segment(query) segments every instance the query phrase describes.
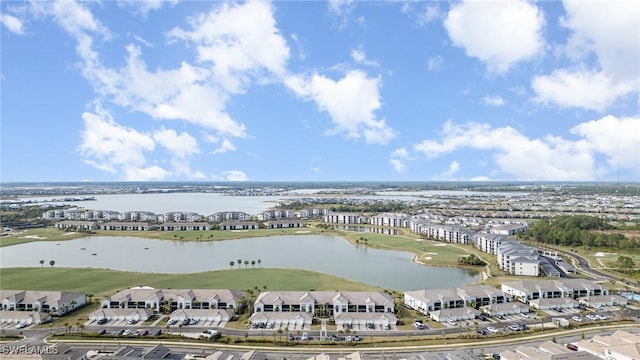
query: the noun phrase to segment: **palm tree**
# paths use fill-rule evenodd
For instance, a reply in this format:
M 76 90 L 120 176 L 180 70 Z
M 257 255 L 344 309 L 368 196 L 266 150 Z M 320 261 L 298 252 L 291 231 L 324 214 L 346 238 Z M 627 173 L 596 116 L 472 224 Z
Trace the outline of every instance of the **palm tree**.
M 46 261 L 42 259 L 38 262 L 41 264 L 41 268 L 43 268 L 43 266 L 45 262 Z
M 248 268 L 249 261 L 248 260 L 244 260 L 245 268 Z
M 230 266 L 232 269 L 235 264 L 234 261 L 230 261 L 229 266 L 230 264 Z
M 256 261 L 254 260 L 251 261 L 252 268 L 255 268 Z
M 238 258 L 237 263 L 240 269 L 242 262 L 242 261 L 243 260 L 239 259 Z
M 55 264 L 55 261 L 54 260 L 50 260 L 49 263 L 49 264 L 52 268 Z
M 64 322 L 65 332 L 66 333 L 68 333 L 68 331 L 70 328 L 69 324 L 67 321 L 65 324 Z
M 257 262 L 259 266 L 260 269 L 260 265 L 262 261 L 260 260 L 262 259 L 258 259 Z
M 83 332 L 83 330 L 85 327 L 84 323 L 80 323 L 78 326 L 80 330 L 80 334 L 84 333 Z
M 93 303 L 92 302 L 92 299 L 94 295 L 92 294 L 88 294 L 85 296 L 87 296 L 89 304 Z

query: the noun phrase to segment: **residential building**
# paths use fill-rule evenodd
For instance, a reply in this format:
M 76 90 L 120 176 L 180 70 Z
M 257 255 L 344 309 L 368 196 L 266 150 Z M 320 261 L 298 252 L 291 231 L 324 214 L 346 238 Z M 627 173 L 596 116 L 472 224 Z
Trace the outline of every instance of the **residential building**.
M 150 224 L 143 222 L 107 222 L 99 225 L 100 230 L 123 231 L 147 231 L 151 229 Z
M 366 220 L 364 216 L 354 213 L 330 213 L 324 216 L 324 223 L 345 224 L 365 224 Z
M 156 312 L 169 311 L 173 311 L 177 309 L 241 309 L 244 307 L 243 298 L 246 295 L 244 291 L 221 289 L 156 289 L 148 287 L 137 287 L 123 290 L 101 301 L 101 308 L 121 308 L 130 309 L 135 308 L 150 309 Z
M 524 232 L 528 229 L 528 224 L 524 223 L 517 224 L 503 224 L 490 227 L 489 231 L 491 234 L 495 234 L 511 236 L 519 233 Z
M 39 324 L 46 323 L 51 321 L 51 314 L 45 312 L 39 311 L 8 311 L 0 310 L 0 324 L 16 324 L 23 323 L 28 325 L 35 324 Z
M 414 291 L 408 291 L 404 293 L 404 305 L 424 314 L 429 314 L 430 312 L 444 309 L 461 308 L 469 306 L 476 308 L 491 304 L 501 304 L 508 300 L 506 295 L 503 291 L 487 285 L 477 285 L 458 288 L 436 289 L 430 289 Z
M 522 280 L 502 283 L 502 291 L 516 299 L 524 303 L 528 303 L 532 300 L 547 298 L 561 298 L 565 297 L 575 299 L 580 297 L 602 295 L 608 295 L 607 289 L 593 281 L 581 279 L 557 279 L 555 280 Z
M 212 229 L 209 223 L 200 221 L 201 222 L 168 222 L 158 225 L 158 230 L 163 231 L 207 231 Z
M 349 291 L 345 292 L 319 291 L 268 291 L 260 293 L 254 304 L 254 312 L 296 312 L 321 313 L 329 316 L 338 314 L 342 312 L 380 313 L 389 312 L 394 313 L 394 303 L 392 297 L 386 293 L 382 292 L 365 292 Z
M 2 302 L 2 310 L 11 311 L 15 310 L 22 311 L 36 311 L 45 312 L 57 315 L 63 315 L 69 312 L 82 307 L 86 304 L 86 297 L 84 293 L 67 292 L 59 291 L 45 291 L 23 290 L 0 290 L 0 298 Z
M 140 322 L 149 320 L 153 316 L 153 312 L 151 309 L 139 308 L 141 309 L 135 308 L 131 309 L 127 308 L 102 308 L 89 314 L 88 319 L 90 321 L 98 321 L 102 319 L 105 319 L 109 321 L 115 320 L 118 321 L 131 321 Z
M 264 223 L 264 226 L 269 229 L 294 228 L 299 228 L 304 227 L 304 222 L 300 220 L 292 219 L 285 219 L 281 220 L 276 220 L 268 221 Z
M 498 249 L 503 243 L 507 242 L 512 241 L 508 236 L 498 234 L 484 233 L 476 233 L 473 238 L 474 246 L 478 249 L 482 251 L 490 254 L 497 255 Z
M 540 276 L 540 267 L 539 254 L 536 248 L 521 244 L 520 241 L 512 240 L 510 241 L 502 242 L 498 248 L 497 259 L 500 269 L 505 271 L 511 275 Z
M 259 226 L 257 222 L 249 221 L 232 221 L 228 222 L 223 222 L 219 224 L 220 231 L 221 230 L 254 230 L 259 228 Z
M 410 220 L 410 216 L 406 214 L 400 213 L 382 213 L 369 218 L 369 223 L 372 225 L 386 227 L 400 227 L 405 228 L 409 227 Z
M 207 217 L 208 221 L 212 222 L 233 221 L 247 221 L 251 219 L 251 215 L 244 212 L 234 211 L 228 211 L 226 212 L 218 212 Z
M 72 220 L 65 220 L 60 222 L 56 223 L 56 228 L 62 230 L 92 230 L 97 227 L 97 223 L 94 221 Z

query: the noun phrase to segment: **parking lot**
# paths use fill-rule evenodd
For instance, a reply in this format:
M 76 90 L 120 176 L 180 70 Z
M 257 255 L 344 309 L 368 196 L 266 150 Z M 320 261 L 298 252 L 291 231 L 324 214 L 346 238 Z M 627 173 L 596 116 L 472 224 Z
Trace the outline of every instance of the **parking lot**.
M 0 323 L 0 329 L 16 329 L 19 323 Z M 28 329 L 30 325 L 26 325 L 25 327 L 22 327 L 22 329 Z

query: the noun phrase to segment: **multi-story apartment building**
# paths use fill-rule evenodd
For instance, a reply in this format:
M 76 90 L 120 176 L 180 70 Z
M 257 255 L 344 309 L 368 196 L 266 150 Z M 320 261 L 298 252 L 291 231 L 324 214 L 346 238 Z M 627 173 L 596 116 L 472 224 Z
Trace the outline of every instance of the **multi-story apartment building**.
M 354 213 L 330 213 L 324 216 L 324 223 L 345 224 L 366 224 L 366 219 L 363 215 Z
M 234 211 L 229 211 L 225 212 L 218 212 L 207 217 L 208 221 L 212 222 L 233 221 L 245 221 L 250 220 L 251 217 L 252 216 L 244 212 Z
M 382 213 L 369 218 L 369 222 L 371 225 L 387 227 L 397 227 L 408 228 L 410 223 L 410 216 L 406 214 L 400 213 Z
M 497 257 L 498 264 L 501 270 L 505 271 L 511 275 L 540 276 L 540 266 L 539 253 L 536 248 L 521 244 L 518 240 L 514 240 L 502 242 L 498 248 Z

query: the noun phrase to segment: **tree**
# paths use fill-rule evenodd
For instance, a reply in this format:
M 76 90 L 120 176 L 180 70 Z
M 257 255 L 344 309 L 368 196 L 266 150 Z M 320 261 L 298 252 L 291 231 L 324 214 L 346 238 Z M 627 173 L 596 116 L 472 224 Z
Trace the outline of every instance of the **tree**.
M 49 265 L 52 267 L 54 267 L 55 263 L 54 259 L 53 261 L 52 259 L 50 262 L 49 260 Z
M 238 258 L 237 263 L 240 269 L 242 262 L 242 261 L 243 260 L 239 259 Z
M 259 266 L 260 269 L 261 261 L 262 263 L 261 259 L 258 259 L 257 262 Z
M 248 268 L 249 261 L 248 260 L 244 260 L 245 268 Z
M 235 264 L 234 261 L 230 261 L 229 266 L 230 264 L 230 266 L 232 269 Z
M 41 264 L 41 268 L 43 268 L 43 266 L 45 262 L 46 261 L 42 259 L 38 262 Z
M 92 302 L 92 299 L 94 295 L 92 294 L 88 294 L 85 296 L 87 296 L 89 304 L 93 303 Z
M 252 268 L 255 268 L 256 261 L 254 260 L 251 261 Z
M 631 270 L 635 267 L 635 263 L 631 257 L 620 255 L 622 256 L 619 256 L 616 262 L 616 265 L 620 272 L 631 272 Z

